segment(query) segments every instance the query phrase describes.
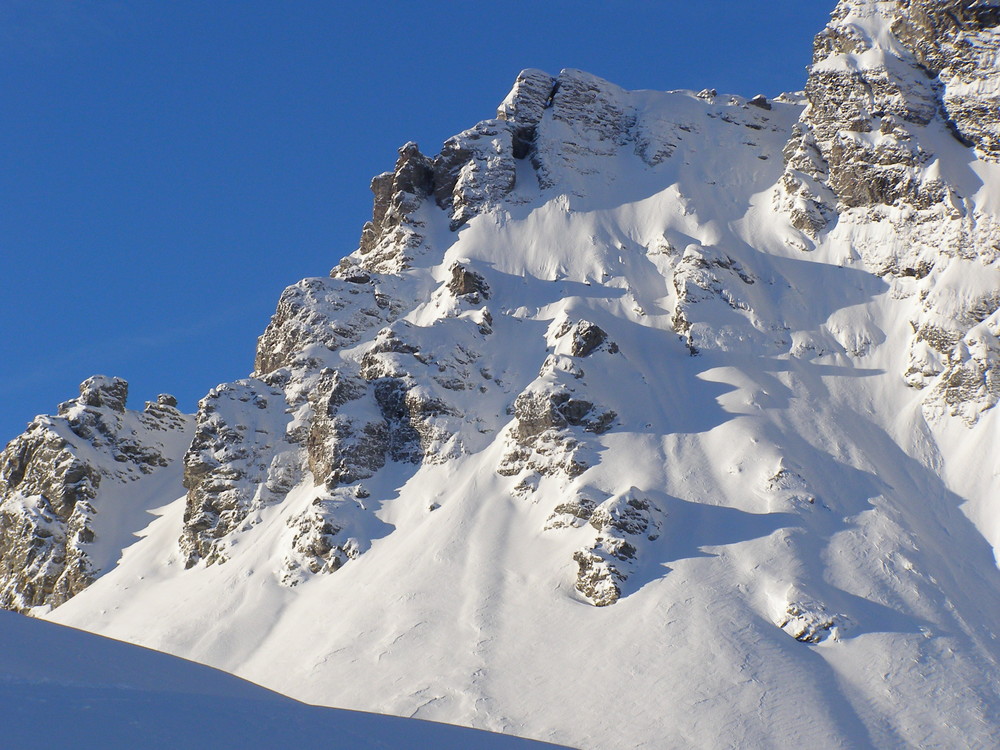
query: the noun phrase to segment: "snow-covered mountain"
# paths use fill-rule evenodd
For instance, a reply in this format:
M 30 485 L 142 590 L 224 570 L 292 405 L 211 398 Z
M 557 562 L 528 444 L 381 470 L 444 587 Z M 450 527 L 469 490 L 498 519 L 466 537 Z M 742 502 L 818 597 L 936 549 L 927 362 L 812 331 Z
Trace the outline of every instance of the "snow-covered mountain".
M 709 92 L 628 92 L 582 71 L 523 71 L 495 116 L 449 139 L 434 158 L 406 143 L 393 171 L 374 178 L 375 211 L 357 249 L 329 275 L 289 286 L 260 340 L 252 376 L 212 390 L 189 422 L 160 401 L 149 418 L 125 409 L 122 381 L 93 379 L 57 418 L 41 418 L 3 453 L 3 605 L 217 666 L 305 701 L 442 720 L 585 747 L 892 746 L 993 747 L 1000 732 L 1000 569 L 1000 468 L 1000 338 L 1000 7 L 975 0 L 842 0 L 819 37 L 805 93 L 748 99 Z

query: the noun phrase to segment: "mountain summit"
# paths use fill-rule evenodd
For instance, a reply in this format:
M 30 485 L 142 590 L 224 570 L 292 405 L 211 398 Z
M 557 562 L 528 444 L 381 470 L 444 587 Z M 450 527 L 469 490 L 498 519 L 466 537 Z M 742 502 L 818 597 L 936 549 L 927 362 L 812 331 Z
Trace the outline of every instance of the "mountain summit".
M 522 72 L 495 115 L 447 140 L 434 157 L 408 142 L 392 170 L 373 179 L 374 211 L 357 248 L 329 274 L 289 286 L 260 339 L 251 376 L 213 388 L 192 418 L 178 413 L 169 397 L 130 412 L 123 380 L 95 378 L 54 417 L 41 417 L 1 455 L 0 605 L 211 664 L 305 701 L 452 722 L 583 747 L 992 746 L 1000 729 L 999 550 L 1000 350 L 1000 6 L 974 0 L 842 1 L 819 36 L 805 92 L 747 98 L 708 91 L 630 92 L 580 70 Z

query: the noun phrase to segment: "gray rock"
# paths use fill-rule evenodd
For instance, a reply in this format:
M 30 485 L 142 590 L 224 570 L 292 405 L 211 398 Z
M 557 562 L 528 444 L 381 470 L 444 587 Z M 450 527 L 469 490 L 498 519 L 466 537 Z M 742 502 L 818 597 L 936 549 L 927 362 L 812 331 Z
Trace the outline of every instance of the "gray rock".
M 489 287 L 484 278 L 479 274 L 458 263 L 454 263 L 451 267 L 451 278 L 448 284 L 448 288 L 455 296 L 464 297 L 473 304 L 478 304 L 480 299 L 489 299 Z
M 80 386 L 80 395 L 76 403 L 94 407 L 105 407 L 117 412 L 124 412 L 128 394 L 128 383 L 120 378 L 98 375 L 87 379 Z
M 166 453 L 162 442 L 167 433 L 187 433 L 189 420 L 169 403 L 150 403 L 144 412 L 126 411 L 127 381 L 96 375 L 80 384 L 80 397 L 60 404 L 58 416 L 39 416 L 0 453 L 0 608 L 26 611 L 39 606 L 58 606 L 88 586 L 103 572 L 91 559 L 90 546 L 95 540 L 94 520 L 102 508 L 102 487 L 132 483 L 180 458 Z
M 364 227 L 356 257 L 366 271 L 379 273 L 392 273 L 407 267 L 412 258 L 412 254 L 422 243 L 424 238 L 420 231 L 422 224 L 413 214 L 434 191 L 434 171 L 432 161 L 420 153 L 417 143 L 409 142 L 399 149 L 399 157 L 393 171 L 378 176 L 372 180 L 371 189 L 374 195 L 373 218 Z
M 289 420 L 284 393 L 257 380 L 248 379 L 218 386 L 199 402 L 194 437 L 184 457 L 184 485 L 187 495 L 179 546 L 189 568 L 202 560 L 210 564 L 227 560 L 224 538 L 243 526 L 252 512 L 266 504 L 280 500 L 297 483 L 301 470 L 292 447 L 284 437 Z
M 513 88 L 497 110 L 497 118 L 513 123 L 512 140 L 513 155 L 517 160 L 527 157 L 534 145 L 538 124 L 541 120 L 545 110 L 551 103 L 557 80 L 550 75 L 540 70 L 526 69 L 518 75 Z
M 513 143 L 513 128 L 510 123 L 500 120 L 487 120 L 445 141 L 440 154 L 433 160 L 433 190 L 438 205 L 451 212 L 450 227 L 454 232 L 474 216 L 498 205 L 514 189 L 516 170 Z

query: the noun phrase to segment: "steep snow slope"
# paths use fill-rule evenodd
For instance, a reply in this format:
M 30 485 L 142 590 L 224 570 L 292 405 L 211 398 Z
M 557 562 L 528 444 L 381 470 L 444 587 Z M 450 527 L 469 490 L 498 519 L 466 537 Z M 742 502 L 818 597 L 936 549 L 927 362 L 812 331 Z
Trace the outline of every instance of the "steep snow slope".
M 358 247 L 328 278 L 307 279 L 287 289 L 259 345 L 253 376 L 214 390 L 201 402 L 180 485 L 146 498 L 160 515 L 111 570 L 48 617 L 202 661 L 311 702 L 451 721 L 585 747 L 762 746 L 993 746 L 1000 729 L 1000 651 L 993 627 L 1000 614 L 1000 476 L 995 465 L 1000 389 L 999 178 L 991 122 L 999 16 L 980 3 L 843 1 L 818 41 L 805 96 L 745 99 L 711 92 L 629 92 L 580 71 L 524 71 L 494 118 L 450 138 L 433 159 L 405 144 L 394 171 L 374 179 L 375 210 Z
M 210 668 L 116 641 L 2 612 L 0 621 L 5 654 L 0 659 L 0 690 L 5 748 L 61 749 L 71 747 L 172 749 L 186 746 L 219 748 L 332 746 L 382 750 L 390 748 L 509 748 L 550 747 L 519 739 L 450 726 L 304 705 Z

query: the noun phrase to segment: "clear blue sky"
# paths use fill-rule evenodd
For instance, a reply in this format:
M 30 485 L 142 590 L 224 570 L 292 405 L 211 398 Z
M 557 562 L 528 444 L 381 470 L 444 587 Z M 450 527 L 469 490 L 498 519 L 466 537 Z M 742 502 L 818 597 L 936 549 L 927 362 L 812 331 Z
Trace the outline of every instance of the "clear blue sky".
M 173 392 L 187 411 L 215 384 L 245 376 L 252 368 L 254 347 L 284 287 L 306 276 L 323 275 L 354 247 L 371 210 L 370 177 L 392 167 L 397 146 L 412 139 L 433 155 L 445 138 L 492 115 L 521 68 L 582 68 L 631 89 L 717 88 L 726 93 L 771 95 L 803 87 L 813 36 L 827 21 L 835 0 L 656 1 L 576 0 L 489 3 L 284 0 L 0 0 L 0 445 L 15 436 L 36 413 L 50 413 L 92 373 L 128 378 L 133 409 L 160 392 Z

